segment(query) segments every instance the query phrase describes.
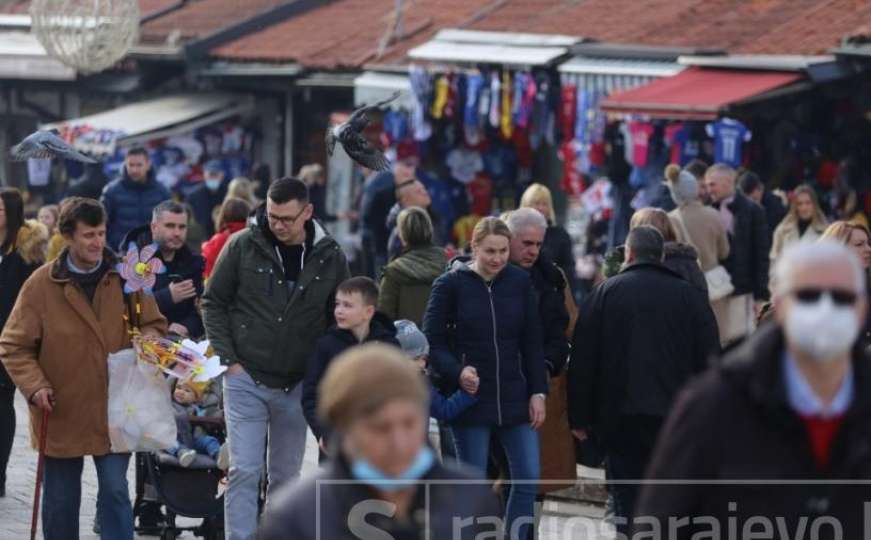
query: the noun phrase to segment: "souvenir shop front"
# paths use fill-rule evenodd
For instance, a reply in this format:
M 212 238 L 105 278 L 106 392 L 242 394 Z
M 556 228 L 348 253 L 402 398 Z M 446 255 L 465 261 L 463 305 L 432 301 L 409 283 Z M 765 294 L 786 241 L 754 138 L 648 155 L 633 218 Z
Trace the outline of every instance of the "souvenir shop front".
M 380 137 L 392 159 L 414 154 L 420 159 L 419 175 L 432 195 L 434 211 L 441 217 L 444 238 L 452 238 L 460 249 L 466 244 L 472 228 L 479 218 L 515 208 L 522 191 L 533 181 L 557 187 L 560 173 L 557 150 L 564 131 L 560 126 L 560 87 L 556 64 L 568 55 L 569 47 L 578 40 L 572 37 L 449 30 L 442 30 L 432 40 L 410 51 L 409 56 L 415 63 L 404 73 L 365 73 L 355 83 L 356 102 L 360 104 L 390 96 L 394 90 L 401 90 L 401 96 L 383 116 Z
M 254 101 L 247 96 L 221 92 L 198 92 L 176 94 L 135 103 L 85 117 L 45 126 L 58 129 L 62 136 L 80 150 L 100 160 L 101 173 L 109 180 L 120 173 L 127 148 L 141 144 L 149 150 L 156 178 L 169 189 L 184 197 L 203 179 L 202 167 L 209 160 L 220 160 L 225 168 L 225 178 L 250 175 L 252 162 L 259 157 L 259 122 Z M 74 185 L 84 177 L 85 171 L 71 163 L 66 170 L 67 181 Z
M 599 112 L 606 116 L 605 144 L 611 149 L 604 171 L 608 174 L 607 186 L 600 182 L 594 194 L 584 194 L 607 212 L 607 231 L 601 227 L 591 249 L 597 251 L 623 243 L 632 211 L 647 206 L 673 209 L 673 203 L 662 185 L 665 165 L 675 163 L 684 166 L 698 158 L 707 164 L 722 163 L 756 172 L 770 188 L 791 189 L 800 183 L 811 181 L 823 192 L 832 188 L 838 166 L 832 163 L 839 158 L 829 142 L 837 138 L 838 123 L 850 116 L 850 106 L 844 103 L 842 74 L 817 75 L 812 61 L 768 62 L 764 66 L 743 64 L 727 68 L 693 65 L 693 58 L 680 58 L 686 68 L 672 76 L 658 79 L 636 88 L 614 93 L 599 102 Z M 732 59 L 722 58 L 698 60 L 702 64 L 736 64 Z M 595 148 L 588 161 L 596 163 Z M 827 57 L 821 63 L 832 63 Z

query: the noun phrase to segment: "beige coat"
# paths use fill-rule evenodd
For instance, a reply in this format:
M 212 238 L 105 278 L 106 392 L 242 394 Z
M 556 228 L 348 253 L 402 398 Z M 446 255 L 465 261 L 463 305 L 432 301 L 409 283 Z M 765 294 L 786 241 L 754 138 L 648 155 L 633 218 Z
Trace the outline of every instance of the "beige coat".
M 799 228 L 797 222 L 788 215 L 777 227 L 774 232 L 772 246 L 770 253 L 770 259 L 771 263 L 770 268 L 774 269 L 774 264 L 787 246 L 800 241 L 805 242 L 813 242 L 817 240 L 821 237 L 827 226 L 826 222 L 815 221 L 811 223 L 805 231 L 803 235 L 799 236 Z
M 703 206 L 700 202 L 692 202 L 668 213 L 680 242 L 692 245 L 699 254 L 699 261 L 702 271 L 706 272 L 718 266 L 720 262 L 728 257 L 730 248 L 728 236 L 717 211 L 712 208 Z M 689 238 L 683 233 L 684 229 L 688 232 Z M 680 226 L 682 221 L 684 227 Z
M 108 272 L 97 287 L 92 306 L 82 291 L 70 281 L 64 252 L 51 264 L 42 266 L 26 281 L 0 338 L 0 358 L 13 381 L 28 400 L 40 389 L 53 388 L 56 403 L 48 422 L 46 452 L 49 457 L 63 458 L 108 454 L 110 447 L 107 416 L 108 388 L 107 354 L 132 346 L 125 318 L 126 308 L 120 275 L 113 269 Z M 152 297 L 142 295 L 141 300 L 140 328 L 146 332 L 166 332 L 166 322 Z M 42 414 L 37 408 L 31 407 L 31 442 L 36 449 Z

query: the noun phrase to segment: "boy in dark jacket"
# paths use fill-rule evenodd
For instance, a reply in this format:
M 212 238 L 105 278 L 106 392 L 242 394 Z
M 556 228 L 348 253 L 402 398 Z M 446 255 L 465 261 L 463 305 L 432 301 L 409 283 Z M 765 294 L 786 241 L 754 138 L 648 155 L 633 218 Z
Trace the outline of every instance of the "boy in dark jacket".
M 430 416 L 436 420 L 448 422 L 452 420 L 478 400 L 475 396 L 459 389 L 453 393 L 450 397 L 446 397 L 439 392 L 427 377 L 430 390 Z M 429 350 L 429 345 L 425 335 L 420 330 L 414 322 L 407 320 L 399 320 L 394 323 L 397 330 L 397 338 L 404 353 L 414 360 L 421 371 L 426 375 Z
M 334 315 L 336 323 L 317 341 L 314 352 L 308 363 L 303 385 L 302 402 L 305 418 L 324 452 L 329 434 L 329 428 L 320 424 L 317 416 L 318 386 L 330 363 L 345 350 L 359 344 L 371 342 L 380 342 L 399 346 L 396 336 L 396 329 L 388 317 L 376 311 L 379 291 L 374 281 L 366 277 L 353 277 L 340 284 L 337 289 Z

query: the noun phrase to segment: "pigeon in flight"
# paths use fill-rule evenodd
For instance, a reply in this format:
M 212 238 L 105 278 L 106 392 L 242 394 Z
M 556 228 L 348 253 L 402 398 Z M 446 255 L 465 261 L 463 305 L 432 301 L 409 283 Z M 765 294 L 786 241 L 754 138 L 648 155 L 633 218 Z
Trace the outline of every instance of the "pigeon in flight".
M 33 158 L 40 159 L 56 158 L 67 159 L 87 163 L 97 163 L 97 161 L 79 152 L 60 137 L 57 130 L 52 129 L 47 131 L 41 130 L 31 134 L 11 149 L 10 153 L 13 160 L 22 161 Z
M 381 151 L 370 144 L 361 133 L 369 123 L 368 112 L 376 110 L 393 101 L 401 94 L 397 91 L 389 98 L 369 106 L 364 106 L 354 111 L 346 122 L 338 125 L 328 127 L 326 138 L 327 153 L 332 156 L 337 140 L 350 157 L 359 164 L 371 170 L 378 171 L 385 171 L 390 169 L 390 163 Z

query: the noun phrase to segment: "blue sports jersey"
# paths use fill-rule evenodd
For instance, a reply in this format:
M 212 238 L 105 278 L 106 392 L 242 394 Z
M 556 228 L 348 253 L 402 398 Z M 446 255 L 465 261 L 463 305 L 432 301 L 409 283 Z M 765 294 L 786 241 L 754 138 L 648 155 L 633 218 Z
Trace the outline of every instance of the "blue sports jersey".
M 739 121 L 727 118 L 723 118 L 718 121 L 707 125 L 706 130 L 707 134 L 715 140 L 715 161 L 718 163 L 723 163 L 734 167 L 741 166 L 742 148 L 743 143 L 751 140 L 752 132 L 748 129 Z

